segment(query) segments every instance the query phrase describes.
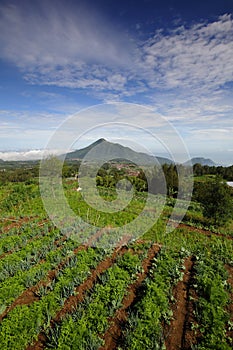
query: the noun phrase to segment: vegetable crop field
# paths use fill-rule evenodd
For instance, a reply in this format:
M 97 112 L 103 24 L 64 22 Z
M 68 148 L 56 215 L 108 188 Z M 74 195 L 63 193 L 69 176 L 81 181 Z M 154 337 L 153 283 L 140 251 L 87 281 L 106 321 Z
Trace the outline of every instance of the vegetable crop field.
M 233 348 L 233 236 L 231 228 L 215 230 L 207 229 L 191 222 L 193 218 L 198 216 L 198 209 L 193 207 L 187 214 L 185 220 L 170 233 L 166 233 L 166 226 L 171 207 L 170 203 L 166 204 L 162 214 L 152 228 L 136 240 L 126 233 L 113 247 L 100 243 L 113 238 L 108 233 L 109 224 L 107 216 L 98 218 L 101 227 L 91 230 L 84 226 L 81 234 L 82 242 L 55 227 L 46 215 L 39 198 L 37 185 L 27 184 L 15 185 L 10 184 L 1 187 L 0 284 L 0 340 L 1 350 L 33 350 L 52 349 L 67 350 L 116 349 L 120 350 L 197 349 L 229 350 Z M 88 213 L 89 219 L 96 222 L 97 218 L 96 213 L 88 211 L 81 201 L 81 195 L 73 190 L 73 184 L 66 183 L 66 196 L 75 206 L 80 199 L 79 209 L 84 217 Z M 136 212 L 143 203 L 143 195 L 138 194 Z M 131 209 L 123 215 L 125 220 L 133 214 Z

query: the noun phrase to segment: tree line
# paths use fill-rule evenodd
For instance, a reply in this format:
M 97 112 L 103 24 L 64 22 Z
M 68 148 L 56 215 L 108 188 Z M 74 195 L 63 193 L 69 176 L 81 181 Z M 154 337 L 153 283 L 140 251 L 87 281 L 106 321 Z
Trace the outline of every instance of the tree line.
M 220 176 L 224 179 L 228 181 L 233 181 L 233 165 L 227 167 L 221 166 L 212 166 L 204 165 L 204 166 L 198 163 L 193 166 L 193 170 L 194 176 L 213 175 Z

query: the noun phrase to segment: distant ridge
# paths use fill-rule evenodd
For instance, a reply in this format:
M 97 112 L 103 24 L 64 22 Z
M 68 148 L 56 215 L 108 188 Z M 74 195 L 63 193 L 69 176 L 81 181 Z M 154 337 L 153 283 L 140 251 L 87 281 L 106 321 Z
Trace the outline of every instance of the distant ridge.
M 123 146 L 118 143 L 113 143 L 108 141 L 103 138 L 102 137 L 88 146 L 79 150 L 76 150 L 72 152 L 67 153 L 66 160 L 74 160 L 83 159 L 91 150 L 91 157 L 93 161 L 98 160 L 111 159 L 122 159 L 129 160 L 137 164 L 148 165 L 152 165 L 156 164 L 156 161 L 161 164 L 174 164 L 170 159 L 161 157 L 157 157 L 151 156 L 145 153 L 135 151 L 128 147 Z
M 190 165 L 190 162 L 193 166 L 195 164 L 199 164 L 203 166 L 205 165 L 210 166 L 217 166 L 217 164 L 213 161 L 210 159 L 202 157 L 194 157 L 194 159 L 193 157 L 189 163 L 188 161 L 183 164 L 186 165 Z

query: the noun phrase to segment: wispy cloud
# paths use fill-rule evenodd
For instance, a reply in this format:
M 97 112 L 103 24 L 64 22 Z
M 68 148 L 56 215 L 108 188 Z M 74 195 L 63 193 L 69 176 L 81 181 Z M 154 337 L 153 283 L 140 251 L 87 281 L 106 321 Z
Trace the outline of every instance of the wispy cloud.
M 115 93 L 117 97 L 132 96 L 136 94 L 150 92 L 153 96 L 153 89 L 168 90 L 173 89 L 207 91 L 214 90 L 233 80 L 233 67 L 232 63 L 233 45 L 233 21 L 231 16 L 226 14 L 210 23 L 206 22 L 198 23 L 188 27 L 183 25 L 167 32 L 161 29 L 156 31 L 153 36 L 143 43 L 123 32 L 115 29 L 111 23 L 94 11 L 90 12 L 86 8 L 79 6 L 73 11 L 68 7 L 63 7 L 58 1 L 58 6 L 41 6 L 38 11 L 30 12 L 30 6 L 28 9 L 14 5 L 5 6 L 1 8 L 0 17 L 0 29 L 1 57 L 11 61 L 22 70 L 27 81 L 31 83 L 92 90 L 92 93 L 103 97 L 103 93 Z
M 189 89 L 215 89 L 233 80 L 233 67 L 232 63 L 233 43 L 232 39 L 233 35 L 233 23 L 231 15 L 225 14 L 212 23 L 199 23 L 187 28 L 183 26 L 176 28 L 165 34 L 163 31 L 157 31 L 154 36 L 143 47 L 143 61 L 148 69 L 148 72 L 153 72 L 152 76 L 148 77 L 149 83 L 151 87 L 162 87 L 166 89 L 180 88 Z
M 31 149 L 33 144 L 35 148 L 41 148 L 45 147 L 49 139 L 60 123 L 65 119 L 65 115 L 63 115 L 56 113 L 41 112 L 0 110 L 0 150 L 25 149 Z
M 133 47 L 132 41 L 126 35 L 122 35 L 109 23 L 97 13 L 89 10 L 82 6 L 76 7 L 74 11 L 58 2 L 57 6 L 43 5 L 37 10 L 30 11 L 30 6 L 25 8 L 15 5 L 2 6 L 0 10 L 0 31 L 1 57 L 11 61 L 23 71 L 28 82 L 51 85 L 64 86 L 72 88 L 92 88 L 120 90 L 124 87 L 126 77 L 120 73 L 120 67 L 130 64 L 130 52 Z M 115 74 L 111 74 L 115 67 L 119 68 Z
M 69 113 L 73 114 L 85 104 L 78 100 L 78 95 L 67 96 L 67 92 L 63 93 L 63 89 L 52 90 L 52 87 L 68 88 L 75 93 L 80 91 L 102 102 L 125 101 L 146 104 L 160 115 L 165 117 L 175 125 L 188 142 L 196 144 L 201 140 L 203 149 L 205 139 L 211 140 L 211 147 L 220 147 L 227 149 L 232 149 L 231 143 L 233 106 L 232 95 L 233 69 L 233 20 L 231 15 L 225 14 L 212 21 L 200 21 L 191 25 L 178 23 L 172 28 L 154 30 L 147 39 L 130 34 L 122 28 L 115 28 L 113 24 L 93 9 L 88 9 L 80 4 L 64 6 L 64 2 L 57 1 L 56 6 L 44 1 L 32 5 L 30 1 L 24 1 L 20 4 L 12 0 L 11 4 L 0 6 L 0 58 L 15 65 L 29 84 L 41 85 L 39 98 L 41 108 L 47 112 L 28 112 L 0 111 L 2 148 L 7 149 L 14 132 L 14 138 L 26 148 L 34 138 L 38 149 L 42 147 L 41 140 L 45 141 L 51 133 Z M 154 119 L 139 116 L 138 122 L 149 128 L 153 127 Z M 48 86 L 48 91 L 43 92 L 44 86 Z M 92 123 L 99 122 L 97 117 Z M 214 144 L 214 140 L 218 140 L 219 144 Z M 133 120 L 131 115 L 128 119 Z
M 32 7 L 28 1 L 26 6 L 10 5 L 1 7 L 1 42 L 3 46 L 2 54 L 23 68 L 38 66 L 46 68 L 55 65 L 59 68 L 60 67 L 73 64 L 78 68 L 82 69 L 82 65 L 86 63 L 91 64 L 95 63 L 104 64 L 107 62 L 112 65 L 129 62 L 128 49 L 130 43 L 125 36 L 121 37 L 117 31 L 96 12 L 89 10 L 83 6 L 79 5 L 74 10 L 58 1 L 56 5 L 43 2 L 38 8 Z

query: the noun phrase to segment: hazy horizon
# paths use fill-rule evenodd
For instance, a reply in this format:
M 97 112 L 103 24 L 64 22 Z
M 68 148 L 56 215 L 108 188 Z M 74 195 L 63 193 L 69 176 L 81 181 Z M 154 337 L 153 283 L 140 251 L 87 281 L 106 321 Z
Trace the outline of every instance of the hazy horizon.
M 58 156 L 64 153 L 61 149 L 54 150 L 42 149 L 24 149 L 19 150 L 8 150 L 1 152 L 0 150 L 0 160 L 9 161 L 19 161 L 36 160 L 40 160 L 45 155 L 53 155 Z M 202 158 L 209 159 L 216 163 L 216 165 L 229 166 L 233 165 L 233 162 L 228 164 L 215 162 L 217 161 L 216 160 L 210 157 L 201 155 L 202 154 L 193 154 L 195 155 L 190 155 L 190 159 L 184 159 L 184 163 L 185 162 L 193 158 Z M 98 140 L 97 139 L 92 142 L 83 143 L 80 147 L 70 149 L 69 152 L 70 152 L 84 148 L 90 145 L 94 142 Z M 156 157 L 161 157 L 171 159 L 170 155 L 167 153 L 161 153 L 154 151 L 153 154 Z M 142 151 L 143 152 L 144 151 L 135 147 L 130 147 L 133 150 L 138 152 Z M 122 145 L 125 146 L 129 147 L 129 145 L 126 145 L 128 144 L 123 142 Z M 120 143 L 113 140 L 114 141 L 107 140 L 107 141 L 115 143 Z

